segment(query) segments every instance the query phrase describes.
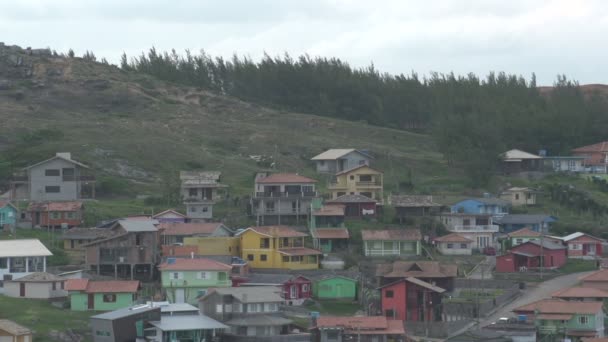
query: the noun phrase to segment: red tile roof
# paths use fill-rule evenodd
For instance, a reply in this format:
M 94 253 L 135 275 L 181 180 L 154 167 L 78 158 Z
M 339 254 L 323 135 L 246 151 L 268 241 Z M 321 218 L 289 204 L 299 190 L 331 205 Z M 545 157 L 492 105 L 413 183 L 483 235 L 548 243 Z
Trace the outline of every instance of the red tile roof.
M 473 241 L 459 234 L 455 233 L 452 233 L 447 235 L 435 238 L 435 241 L 440 242 L 445 242 L 464 243 L 468 243 Z
M 274 237 L 305 237 L 309 235 L 298 231 L 291 227 L 287 226 L 281 226 L 277 225 L 275 226 L 267 226 L 249 227 L 248 230 L 251 230 L 263 235 Z
M 527 227 L 522 228 L 522 229 L 512 232 L 507 235 L 510 237 L 539 237 L 542 235 L 539 233 L 534 231 Z
M 225 264 L 209 259 L 175 258 L 177 259 L 173 259 L 172 263 L 168 260 L 161 264 L 158 268 L 162 271 L 168 270 L 191 271 L 230 271 L 232 268 L 232 266 Z
M 551 297 L 562 298 L 608 298 L 608 292 L 598 289 L 594 288 L 580 287 L 573 287 L 567 288 L 553 293 Z
M 136 293 L 140 285 L 139 281 L 115 280 L 110 281 L 89 281 L 86 291 L 88 293 Z
M 264 178 L 256 180 L 256 183 L 260 184 L 285 183 L 316 183 L 317 181 L 313 179 L 296 174 L 292 173 L 275 173 L 277 174 L 272 174 Z
M 30 211 L 79 211 L 82 207 L 82 202 L 73 201 L 71 202 L 34 202 L 30 203 L 27 210 Z
M 544 299 L 522 306 L 513 309 L 514 312 L 534 312 L 538 310 L 539 313 L 546 314 L 595 314 L 601 311 L 603 306 L 603 302 L 589 302 L 567 301 L 559 299 Z
M 156 214 L 151 217 L 154 218 L 162 217 L 166 214 L 173 214 L 184 218 L 188 217 L 185 215 L 180 213 L 173 209 L 169 209 L 162 212 Z
M 204 235 L 209 235 L 213 233 L 218 228 L 224 224 L 215 222 L 213 223 L 161 223 L 158 228 L 162 230 L 161 234 L 164 235 L 189 236 L 199 234 Z
M 591 281 L 595 282 L 596 281 L 600 282 L 605 281 L 603 282 L 608 282 L 608 269 L 602 269 L 585 276 L 581 277 L 580 280 L 585 281 Z
M 387 278 L 401 278 L 412 277 L 420 279 L 429 278 L 435 278 L 456 277 L 458 268 L 457 265 L 449 264 L 441 264 L 436 261 L 396 261 L 391 264 L 381 264 L 377 266 L 377 275 Z
M 166 257 L 175 256 L 185 256 L 190 257 L 192 254 L 197 255 L 199 254 L 198 246 L 179 246 L 167 245 L 163 245 L 162 248 L 162 255 Z
M 571 151 L 576 152 L 608 152 L 608 141 L 603 141 L 605 142 L 602 142 L 577 148 L 576 148 Z
M 397 335 L 404 335 L 405 333 L 403 321 L 397 320 L 388 320 L 386 317 L 380 316 L 348 317 L 340 317 L 322 316 L 317 319 L 316 328 L 342 328 L 346 334 L 355 334 L 365 335 L 374 334 Z
M 349 231 L 345 228 L 321 228 L 313 231 L 312 234 L 314 238 L 327 239 L 349 239 Z
M 409 241 L 418 241 L 422 239 L 421 233 L 419 229 L 398 229 L 393 230 L 362 230 L 361 232 L 363 240 L 386 240 Z
M 314 255 L 318 255 L 322 254 L 320 251 L 313 249 L 302 247 L 297 247 L 295 248 L 287 248 L 279 249 L 278 252 L 285 255 L 292 256 L 299 256 Z
M 89 280 L 90 279 L 68 279 L 65 284 L 65 287 L 64 287 L 66 291 L 85 291 L 87 287 Z

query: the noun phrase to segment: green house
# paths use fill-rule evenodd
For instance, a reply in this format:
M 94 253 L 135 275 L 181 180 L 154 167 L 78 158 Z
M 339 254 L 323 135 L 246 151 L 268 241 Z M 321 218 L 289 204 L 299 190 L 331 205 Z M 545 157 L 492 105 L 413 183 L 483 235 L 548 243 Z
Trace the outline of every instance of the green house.
M 421 255 L 421 244 L 422 236 L 419 229 L 396 229 L 392 230 L 361 230 L 363 244 L 364 256 L 404 256 Z
M 313 279 L 313 298 L 318 299 L 345 300 L 355 300 L 357 297 L 357 280 L 355 279 L 343 276 L 329 274 L 331 275 L 323 275 Z
M 18 209 L 14 205 L 7 201 L 0 201 L 0 229 L 3 229 L 4 227 L 11 228 L 15 228 L 17 221 Z
M 122 281 L 118 280 L 112 281 L 92 281 L 88 279 L 68 279 L 64 288 L 68 293 L 70 301 L 71 310 L 76 311 L 85 311 L 89 310 L 98 311 L 109 311 L 127 307 L 133 305 L 137 299 L 137 295 L 140 285 L 139 281 Z
M 179 258 L 168 258 L 167 261 L 160 265 L 159 269 L 161 273 L 161 284 L 168 300 L 172 303 L 184 303 L 197 304 L 199 298 L 207 293 L 207 288 L 228 287 L 232 286 L 230 275 L 232 266 L 209 259 Z

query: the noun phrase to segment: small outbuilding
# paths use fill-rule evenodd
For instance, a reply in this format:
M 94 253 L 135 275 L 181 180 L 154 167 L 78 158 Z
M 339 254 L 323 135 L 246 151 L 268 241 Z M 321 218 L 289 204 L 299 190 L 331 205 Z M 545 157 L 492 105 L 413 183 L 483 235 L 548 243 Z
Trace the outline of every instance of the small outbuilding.
M 20 325 L 13 321 L 6 319 L 0 319 L 0 341 L 5 342 L 31 342 L 33 339 L 33 334 L 31 330 L 25 327 Z
M 559 268 L 565 264 L 566 260 L 566 247 L 551 242 L 531 240 L 511 248 L 507 253 L 496 258 L 496 272 L 506 273 L 511 272 L 522 272 L 527 270 L 541 267 L 548 268 Z
M 36 272 L 20 278 L 4 282 L 4 292 L 5 296 L 14 297 L 36 299 L 49 299 L 67 297 L 67 291 L 65 291 L 64 286 L 66 279 L 57 276 L 46 272 Z
M 357 280 L 354 278 L 344 276 L 336 274 L 326 274 L 313 277 L 313 297 L 316 299 L 345 300 L 355 300 L 357 297 Z
M 446 255 L 472 255 L 472 248 L 473 240 L 467 238 L 459 234 L 455 233 L 452 233 L 447 235 L 435 238 L 434 240 L 436 244 L 437 249 L 441 254 Z

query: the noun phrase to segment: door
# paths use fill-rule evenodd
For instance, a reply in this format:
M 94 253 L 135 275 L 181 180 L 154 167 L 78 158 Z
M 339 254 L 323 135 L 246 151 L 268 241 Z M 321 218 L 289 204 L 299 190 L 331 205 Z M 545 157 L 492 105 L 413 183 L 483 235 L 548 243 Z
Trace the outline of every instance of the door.
M 25 291 L 26 293 L 25 287 L 25 283 L 21 282 L 23 283 L 20 283 L 20 297 L 25 297 Z
M 342 296 L 343 289 L 342 288 L 342 284 L 337 284 L 336 287 L 336 296 L 337 298 L 341 298 Z
M 175 292 L 175 303 L 184 303 L 185 301 L 185 292 L 183 288 L 179 289 L 176 289 Z
M 594 244 L 587 244 L 583 246 L 587 246 L 587 254 L 585 255 L 589 255 L 592 256 L 596 255 L 596 245 Z
M 93 310 L 94 308 L 94 294 L 88 294 L 87 306 L 89 310 Z
M 40 225 L 41 223 L 40 224 L 40 219 L 41 215 L 40 212 L 36 212 L 35 215 L 35 220 L 34 225 Z
M 290 299 L 296 299 L 297 297 L 297 287 L 296 285 L 292 285 L 290 288 Z

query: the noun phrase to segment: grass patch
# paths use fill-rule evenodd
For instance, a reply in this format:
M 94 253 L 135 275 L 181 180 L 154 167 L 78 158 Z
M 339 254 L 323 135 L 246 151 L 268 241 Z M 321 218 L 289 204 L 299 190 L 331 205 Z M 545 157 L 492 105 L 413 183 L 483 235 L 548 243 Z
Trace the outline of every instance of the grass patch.
M 316 301 L 307 303 L 305 307 L 311 311 L 317 311 L 323 314 L 329 315 L 344 316 L 352 316 L 359 310 L 361 310 L 361 306 L 357 302 L 345 301 L 320 301 Z
M 564 274 L 584 272 L 597 270 L 597 265 L 595 260 L 571 259 L 567 259 L 566 264 L 558 270 L 559 272 Z

